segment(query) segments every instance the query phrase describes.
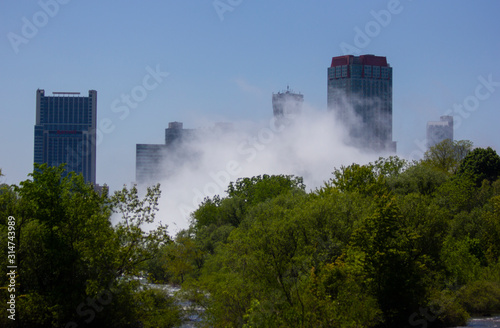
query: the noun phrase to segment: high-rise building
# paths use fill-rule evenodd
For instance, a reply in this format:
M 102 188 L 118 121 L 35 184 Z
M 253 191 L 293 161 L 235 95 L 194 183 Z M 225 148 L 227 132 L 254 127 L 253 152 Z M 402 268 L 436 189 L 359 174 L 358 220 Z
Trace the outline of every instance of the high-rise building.
M 136 144 L 136 180 L 138 184 L 149 183 L 157 183 L 170 176 L 178 169 L 178 165 L 187 161 L 194 155 L 190 151 L 182 147 L 182 143 L 188 141 L 192 140 L 195 134 L 195 130 L 191 129 L 183 129 L 183 122 L 170 122 L 165 130 L 165 144 Z
M 80 96 L 80 92 L 53 92 L 51 96 L 45 96 L 44 90 L 38 89 L 36 93 L 36 124 L 34 128 L 34 162 L 40 164 L 46 163 L 50 166 L 58 166 L 65 163 L 67 172 L 73 171 L 78 174 L 82 174 L 86 182 L 96 184 L 96 141 L 97 90 L 90 90 L 88 97 Z
M 170 146 L 174 146 L 178 143 L 182 141 L 186 141 L 194 135 L 195 130 L 191 129 L 183 129 L 183 122 L 169 122 L 168 127 L 165 131 L 165 145 Z
M 272 98 L 273 114 L 276 119 L 280 119 L 284 118 L 291 117 L 300 113 L 304 99 L 303 95 L 298 93 L 294 93 L 287 85 L 287 91 L 279 92 L 275 94 L 273 92 Z
M 334 112 L 337 118 L 349 132 L 350 142 L 358 147 L 375 151 L 396 151 L 396 144 L 392 139 L 392 68 L 387 62 L 386 57 L 371 55 L 364 55 L 358 56 L 346 55 L 332 58 L 331 65 L 328 69 L 328 109 Z
M 163 164 L 167 151 L 167 146 L 164 144 L 136 144 L 136 180 L 138 183 L 153 182 L 158 182 L 162 180 L 165 175 Z
M 441 116 L 439 121 L 429 121 L 427 124 L 427 147 L 429 148 L 447 139 L 454 140 L 453 127 L 453 116 Z

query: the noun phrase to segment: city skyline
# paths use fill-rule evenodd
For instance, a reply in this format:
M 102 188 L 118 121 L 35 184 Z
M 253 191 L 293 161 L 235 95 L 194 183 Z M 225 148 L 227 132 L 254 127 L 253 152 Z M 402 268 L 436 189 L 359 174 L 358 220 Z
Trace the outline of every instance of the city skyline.
M 374 54 L 387 57 L 394 68 L 393 138 L 398 144 L 398 154 L 404 158 L 419 158 L 426 149 L 425 123 L 443 115 L 455 116 L 455 140 L 470 139 L 476 146 L 500 149 L 496 126 L 499 119 L 500 90 L 500 69 L 497 63 L 500 47 L 494 40 L 500 25 L 494 14 L 500 10 L 500 3 L 490 2 L 479 5 L 469 1 L 432 3 L 404 1 L 377 1 L 335 4 L 324 0 L 316 4 L 304 3 L 243 1 L 224 12 L 217 11 L 212 3 L 171 3 L 153 2 L 115 6 L 109 3 L 44 0 L 33 3 L 0 3 L 1 67 L 3 74 L 1 89 L 3 118 L 0 123 L 2 183 L 16 184 L 25 179 L 32 170 L 33 150 L 34 90 L 42 88 L 48 92 L 61 90 L 76 91 L 95 89 L 99 92 L 97 126 L 97 183 L 108 183 L 114 189 L 135 180 L 135 145 L 162 141 L 164 128 L 171 121 L 180 121 L 193 128 L 210 125 L 211 121 L 257 121 L 265 125 L 270 115 L 270 95 L 288 84 L 305 96 L 304 106 L 326 111 L 325 69 L 333 56 Z M 113 21 L 127 22 L 123 24 L 109 24 Z

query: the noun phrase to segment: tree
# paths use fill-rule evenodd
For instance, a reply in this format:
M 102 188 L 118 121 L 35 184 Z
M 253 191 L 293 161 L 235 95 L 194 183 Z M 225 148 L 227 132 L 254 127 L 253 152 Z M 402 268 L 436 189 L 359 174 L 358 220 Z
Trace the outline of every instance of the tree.
M 424 261 L 421 257 L 422 253 L 414 247 L 420 236 L 406 226 L 394 198 L 383 196 L 375 201 L 375 211 L 372 216 L 365 219 L 359 229 L 352 236 L 352 254 L 358 254 L 363 264 L 363 270 L 366 276 L 365 285 L 372 295 L 376 298 L 384 317 L 384 323 L 389 327 L 402 327 L 408 322 L 408 318 L 413 311 L 426 302 L 426 287 L 424 283 L 427 269 Z
M 489 262 L 493 264 L 498 262 L 500 259 L 500 243 L 498 242 L 500 239 L 500 196 L 496 196 L 491 198 L 491 209 L 483 214 L 482 222 L 484 220 L 484 231 L 482 235 L 482 242 L 485 248 L 486 256 Z
M 122 190 L 109 198 L 106 187 L 101 193 L 94 190 L 93 186 L 85 183 L 82 176 L 65 172 L 64 166 L 54 167 L 36 164 L 30 179 L 21 182 L 19 186 L 4 187 L 0 197 L 0 231 L 7 237 L 7 216 L 15 217 L 15 229 L 18 275 L 16 288 L 18 317 L 21 327 L 56 327 L 74 324 L 116 327 L 137 323 L 144 312 L 140 305 L 130 301 L 139 291 L 135 282 L 126 277 L 138 272 L 140 263 L 154 255 L 158 248 L 166 239 L 165 226 L 148 233 L 142 230 L 144 223 L 153 223 L 159 192 L 158 187 L 147 192 L 144 200 L 139 199 L 135 188 Z M 123 214 L 121 221 L 113 228 L 110 218 L 113 211 Z M 7 250 L 6 240 L 1 238 L 0 245 Z M 0 263 L 6 266 L 6 256 Z M 0 281 L 5 282 L 6 277 L 2 277 Z M 3 302 L 6 295 L 1 294 Z
M 468 237 L 457 239 L 450 235 L 443 241 L 443 248 L 441 254 L 442 258 L 441 260 L 445 267 L 448 274 L 449 280 L 448 284 L 452 287 L 456 286 L 460 287 L 470 282 L 477 280 L 479 273 L 480 265 L 480 261 L 471 251 L 477 242 L 477 241 Z
M 211 198 L 206 198 L 197 210 L 192 215 L 192 222 L 190 228 L 198 245 L 203 253 L 208 254 L 213 254 L 218 245 L 225 243 L 230 233 L 234 228 L 238 227 L 247 215 L 249 209 L 255 205 L 272 199 L 279 195 L 284 194 L 293 193 L 304 194 L 305 187 L 302 178 L 286 175 L 265 175 L 248 178 L 241 178 L 236 181 L 229 184 L 227 192 L 228 196 L 222 199 L 218 196 Z
M 63 323 L 70 320 L 76 308 L 88 294 L 92 296 L 106 288 L 113 277 L 111 269 L 114 236 L 112 227 L 108 219 L 111 212 L 107 199 L 107 189 L 100 194 L 94 190 L 92 186 L 85 183 L 82 176 L 78 176 L 71 173 L 66 175 L 63 166 L 55 167 L 35 165 L 35 170 L 30 175 L 32 179 L 21 182 L 20 186 L 10 186 L 0 199 L 3 212 L 16 218 L 17 263 L 19 270 L 19 286 L 18 295 L 26 295 L 19 299 L 19 320 L 27 325 L 44 327 Z
M 166 226 L 160 223 L 155 230 L 148 232 L 143 231 L 142 228 L 145 224 L 150 224 L 154 223 L 156 212 L 158 209 L 158 200 L 160 196 L 160 187 L 158 183 L 156 186 L 147 188 L 146 194 L 142 200 L 139 197 L 136 185 L 129 189 L 125 187 L 120 191 L 117 191 L 110 199 L 113 212 L 121 215 L 121 219 L 115 228 L 116 233 L 119 246 L 119 250 L 115 269 L 117 276 L 124 274 L 138 274 L 139 265 L 154 257 L 156 252 L 162 245 L 171 241 L 168 235 Z
M 476 148 L 466 156 L 460 164 L 458 171 L 458 175 L 468 175 L 474 177 L 477 186 L 480 186 L 484 179 L 492 183 L 500 176 L 500 156 L 490 147 L 486 148 Z
M 248 206 L 276 197 L 277 195 L 296 190 L 304 191 L 305 187 L 302 177 L 296 177 L 289 175 L 265 175 L 261 176 L 257 176 L 250 178 L 240 178 L 234 184 L 232 181 L 228 187 L 228 197 L 232 198 L 237 197 L 242 198 Z
M 368 278 L 363 271 L 361 257 L 359 257 L 351 251 L 348 251 L 349 255 L 332 263 L 327 263 L 323 265 L 312 269 L 309 289 L 311 290 L 311 296 L 307 294 L 311 320 L 311 327 L 338 327 L 342 328 L 359 327 L 375 327 L 382 322 L 382 314 L 376 299 L 365 286 L 364 281 Z
M 410 167 L 399 175 L 388 177 L 388 184 L 395 193 L 402 195 L 406 195 L 412 193 L 419 193 L 423 195 L 430 195 L 449 178 L 446 172 L 434 169 L 430 166 L 419 163 Z
M 301 304 L 301 287 L 303 277 L 308 274 L 307 266 L 303 261 L 305 220 L 292 211 L 302 202 L 303 192 L 290 191 L 271 198 L 263 197 L 261 201 L 247 208 L 247 215 L 237 228 L 232 230 L 226 242 L 219 244 L 212 255 L 208 256 L 203 268 L 199 284 L 196 288 L 210 293 L 209 307 L 206 313 L 206 318 L 208 325 L 219 327 L 227 326 L 240 327 L 247 321 L 267 322 L 264 327 L 290 326 L 306 319 Z
M 378 176 L 391 177 L 396 177 L 407 170 L 412 165 L 407 160 L 399 158 L 398 156 L 390 156 L 386 158 L 381 157 L 372 164 L 373 170 Z
M 455 175 L 440 185 L 436 190 L 435 196 L 433 199 L 435 203 L 444 208 L 448 209 L 455 215 L 463 211 L 470 212 L 477 205 L 476 200 L 476 196 L 477 194 L 475 188 L 474 181 L 470 176 L 466 175 L 465 176 Z
M 452 174 L 455 174 L 461 162 L 471 150 L 473 145 L 471 141 L 465 140 L 454 141 L 447 139 L 430 148 L 424 155 L 423 163 L 431 167 L 444 172 Z
M 192 237 L 189 235 L 187 230 L 182 230 L 177 235 L 174 242 L 169 244 L 164 248 L 161 260 L 163 265 L 163 269 L 171 276 L 171 283 L 180 284 L 184 283 L 185 277 L 190 274 L 194 273 L 195 270 L 200 270 L 202 263 L 202 251 L 195 243 Z
M 453 174 L 456 167 L 452 162 L 433 165 L 430 156 L 427 161 L 408 163 L 397 158 L 380 159 L 366 165 L 353 164 L 334 170 L 334 177 L 321 188 L 309 193 L 280 178 L 255 177 L 242 179 L 230 186 L 229 197 L 207 199 L 193 216 L 195 228 L 189 235 L 204 252 L 200 273 L 191 282 L 197 300 L 207 308 L 205 326 L 228 327 L 407 327 L 411 325 L 425 325 L 431 327 L 455 326 L 463 324 L 469 318 L 466 309 L 476 302 L 462 300 L 478 290 L 479 308 L 495 313 L 499 307 L 497 288 L 500 282 L 499 211 L 500 180 L 493 182 L 486 180 L 478 188 L 473 174 Z M 495 292 L 488 292 L 488 287 L 495 287 Z
M 341 166 L 340 169 L 335 169 L 333 173 L 334 177 L 326 185 L 327 188 L 332 185 L 340 191 L 343 192 L 357 192 L 366 196 L 370 196 L 386 192 L 385 178 L 384 174 L 378 174 L 374 172 L 374 166 L 370 164 L 365 165 L 353 164 L 349 166 Z

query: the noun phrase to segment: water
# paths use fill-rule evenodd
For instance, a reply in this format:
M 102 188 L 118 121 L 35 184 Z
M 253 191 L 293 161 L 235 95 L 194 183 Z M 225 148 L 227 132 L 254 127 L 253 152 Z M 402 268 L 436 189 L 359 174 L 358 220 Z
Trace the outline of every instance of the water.
M 483 328 L 489 328 L 498 327 L 500 328 L 500 316 L 495 316 L 493 317 L 475 318 L 471 319 L 466 327 Z

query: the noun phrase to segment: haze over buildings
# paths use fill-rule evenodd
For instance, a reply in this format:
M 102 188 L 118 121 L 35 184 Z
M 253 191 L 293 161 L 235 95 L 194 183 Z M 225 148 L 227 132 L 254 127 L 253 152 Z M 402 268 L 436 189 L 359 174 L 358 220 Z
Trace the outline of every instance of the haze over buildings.
M 441 116 L 439 121 L 428 121 L 426 130 L 427 140 L 427 147 L 429 148 L 447 139 L 454 140 L 453 125 L 453 116 Z
M 188 165 L 194 161 L 199 160 L 200 152 L 204 157 L 219 156 L 218 154 L 210 152 L 210 148 L 213 148 L 213 141 L 216 140 L 222 145 L 227 145 L 227 139 L 237 137 L 244 138 L 245 133 L 235 134 L 234 124 L 229 122 L 217 122 L 211 128 L 197 129 L 183 129 L 183 122 L 170 122 L 165 132 L 165 144 L 136 144 L 136 182 L 142 185 L 149 183 L 157 183 L 163 181 L 172 180 L 176 174 L 180 172 L 182 167 Z M 272 94 L 273 125 L 281 126 L 285 124 L 290 124 L 290 120 L 300 115 L 304 99 L 303 95 L 292 91 L 288 86 L 286 91 L 275 93 Z M 203 144 L 210 139 L 210 147 L 197 148 L 194 144 Z M 228 154 L 232 153 L 232 149 L 227 149 Z M 240 152 L 247 151 L 242 149 Z
M 365 55 L 360 57 L 348 56 L 334 57 L 329 73 L 328 95 L 329 111 L 325 111 L 321 124 L 314 120 L 305 120 L 303 116 L 312 115 L 312 111 L 303 113 L 304 98 L 302 94 L 293 92 L 289 87 L 284 91 L 272 94 L 272 113 L 270 125 L 277 131 L 285 129 L 299 132 L 305 140 L 287 139 L 279 138 L 276 142 L 278 148 L 298 150 L 292 143 L 297 142 L 309 142 L 319 145 L 319 141 L 311 137 L 320 127 L 335 130 L 334 134 L 323 133 L 328 146 L 318 150 L 330 156 L 338 151 L 330 145 L 345 143 L 349 149 L 356 148 L 361 152 L 380 155 L 388 151 L 395 152 L 395 144 L 392 140 L 392 70 L 385 58 L 371 55 Z M 136 180 L 139 184 L 163 182 L 169 184 L 186 167 L 196 162 L 203 163 L 201 159 L 208 160 L 226 157 L 229 153 L 235 158 L 248 154 L 253 155 L 262 148 L 258 141 L 266 145 L 268 139 L 275 134 L 271 129 L 261 128 L 257 133 L 258 138 L 250 136 L 239 127 L 237 133 L 229 128 L 219 125 L 217 138 L 213 138 L 214 134 L 208 131 L 183 129 L 183 124 L 179 122 L 171 122 L 165 132 L 165 144 L 136 144 Z M 284 168 L 284 163 L 294 161 L 295 168 L 301 168 L 286 173 L 310 176 L 313 169 L 302 164 L 310 160 L 302 158 L 309 153 L 300 147 L 300 154 L 295 154 L 290 151 L 280 157 L 276 157 L 275 168 Z M 231 147 L 224 147 L 230 138 L 246 140 L 257 146 L 247 148 L 242 144 L 236 147 L 236 155 Z M 221 144 L 220 151 L 227 153 L 221 156 L 220 152 L 212 152 L 212 149 L 220 148 L 213 143 Z M 204 165 L 195 166 L 196 170 Z
M 136 182 L 140 184 L 151 183 L 157 183 L 174 175 L 178 168 L 177 165 L 182 165 L 184 161 L 192 160 L 191 156 L 182 145 L 185 142 L 191 141 L 194 137 L 195 131 L 191 129 L 183 129 L 183 122 L 170 122 L 165 130 L 165 144 L 136 144 Z M 172 159 L 180 159 L 177 161 L 172 161 Z
M 332 57 L 331 65 L 328 69 L 328 96 L 327 103 L 328 109 L 334 112 L 337 118 L 349 131 L 349 142 L 358 147 L 377 152 L 382 151 L 396 152 L 396 144 L 392 139 L 392 119 L 393 115 L 392 100 L 392 68 L 387 62 L 386 57 L 367 55 L 356 56 L 350 55 Z
M 67 172 L 73 171 L 83 175 L 85 181 L 96 185 L 96 128 L 97 106 L 97 91 L 90 89 L 88 97 L 80 96 L 80 92 L 53 92 L 53 96 L 45 96 L 45 90 L 39 89 L 36 92 L 36 124 L 34 128 L 34 163 L 41 164 L 45 163 L 49 166 L 58 166 L 65 163 Z
M 302 106 L 304 101 L 304 97 L 302 94 L 293 92 L 287 85 L 287 89 L 288 90 L 272 94 L 272 100 L 273 114 L 275 118 L 280 119 L 285 117 L 289 117 L 298 115 L 301 111 Z

